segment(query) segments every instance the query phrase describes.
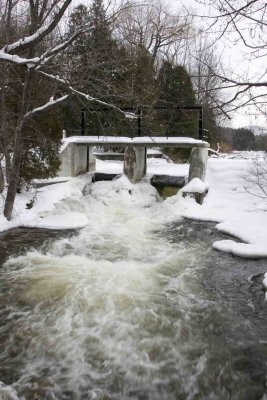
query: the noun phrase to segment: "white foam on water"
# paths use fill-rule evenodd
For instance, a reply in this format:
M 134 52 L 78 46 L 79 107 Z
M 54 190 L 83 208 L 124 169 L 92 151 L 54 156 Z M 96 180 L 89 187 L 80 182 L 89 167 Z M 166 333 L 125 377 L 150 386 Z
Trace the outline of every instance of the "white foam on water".
M 76 235 L 47 244 L 42 248 L 8 260 L 3 267 L 0 297 L 0 301 L 3 306 L 0 316 L 5 322 L 0 331 L 4 349 L 0 357 L 1 365 L 13 371 L 12 389 L 16 390 L 19 396 L 28 400 L 37 398 L 58 399 L 128 399 L 138 398 L 144 393 L 153 400 L 172 399 L 191 393 L 197 395 L 199 382 L 205 374 L 205 355 L 206 339 L 198 329 L 202 322 L 199 316 L 212 302 L 206 298 L 199 284 L 197 274 L 201 249 L 195 254 L 189 249 L 167 241 L 161 233 L 164 223 L 179 218 L 183 210 L 183 199 L 177 196 L 164 202 L 159 198 L 155 189 L 146 183 L 132 185 L 124 178 L 111 182 L 97 182 L 87 188 L 87 195 L 79 200 L 66 199 L 56 206 L 71 212 L 83 212 L 89 223 Z M 11 360 L 16 360 L 15 367 Z
M 0 399 L 3 400 L 19 400 L 19 397 L 17 396 L 17 392 L 11 387 L 7 385 L 0 381 Z

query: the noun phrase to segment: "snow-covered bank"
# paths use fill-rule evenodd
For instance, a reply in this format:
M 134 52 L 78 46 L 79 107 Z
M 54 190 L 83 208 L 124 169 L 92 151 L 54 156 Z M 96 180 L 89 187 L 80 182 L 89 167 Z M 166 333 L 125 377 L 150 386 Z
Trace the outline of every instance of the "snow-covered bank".
M 4 231 L 10 229 L 19 227 L 58 229 L 70 229 L 81 228 L 87 225 L 88 221 L 86 216 L 81 212 L 73 212 L 66 210 L 66 206 L 64 204 L 77 201 L 82 197 L 82 191 L 85 184 L 88 180 L 88 177 L 84 177 L 75 178 L 63 183 L 59 183 L 47 186 L 37 189 L 30 189 L 19 194 L 17 194 L 12 220 L 8 222 L 1 213 L 0 217 L 0 231 Z M 31 202 L 33 203 L 31 208 L 28 208 Z
M 241 159 L 210 159 L 208 163 L 207 181 L 209 182 L 209 192 L 202 206 L 193 207 L 186 212 L 185 216 L 189 218 L 218 222 L 220 223 L 215 227 L 220 231 L 235 237 L 242 241 L 242 243 L 232 240 L 226 240 L 215 242 L 213 246 L 215 249 L 228 252 L 234 255 L 249 258 L 263 258 L 267 257 L 267 199 L 263 199 L 252 195 L 245 189 L 247 182 L 246 178 L 249 173 L 251 166 L 251 160 Z M 256 187 L 251 189 L 256 191 Z

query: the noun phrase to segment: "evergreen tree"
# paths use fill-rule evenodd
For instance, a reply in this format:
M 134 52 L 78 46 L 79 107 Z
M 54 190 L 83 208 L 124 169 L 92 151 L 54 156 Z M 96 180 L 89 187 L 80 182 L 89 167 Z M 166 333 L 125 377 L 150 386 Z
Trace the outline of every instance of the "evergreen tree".
M 102 0 L 94 0 L 94 1 L 90 9 L 89 16 L 89 22 L 92 27 L 91 36 L 91 41 L 90 43 L 91 49 L 96 50 L 100 48 L 105 50 L 105 53 L 111 49 L 105 47 L 107 43 L 113 46 L 114 42 L 111 36 L 111 32 L 109 26 L 108 21 Z
M 148 50 L 143 46 L 139 45 L 136 51 L 132 56 L 128 77 L 131 89 L 131 101 L 136 105 L 143 106 L 141 105 L 147 106 L 152 105 L 156 98 L 156 93 L 155 89 L 156 85 L 156 78 L 155 80 L 156 73 L 152 57 Z
M 168 61 L 164 61 L 160 70 L 158 78 L 159 90 L 159 105 L 165 107 L 173 109 L 162 113 L 161 121 L 163 122 L 166 127 L 166 134 L 170 136 L 183 136 L 198 137 L 198 112 L 196 111 L 174 109 L 181 107 L 191 107 L 196 105 L 196 100 L 195 95 L 190 77 L 185 68 L 180 65 L 174 65 Z
M 70 18 L 69 29 L 69 33 L 87 25 L 90 28 L 80 36 L 70 47 L 65 57 L 65 63 L 66 75 L 76 87 L 96 98 L 120 106 L 124 106 L 128 68 L 128 59 L 126 50 L 122 47 L 118 45 L 117 41 L 112 37 L 112 33 L 102 0 L 95 0 L 90 9 L 82 5 L 75 8 Z M 66 128 L 71 130 L 79 128 L 81 116 L 81 109 L 86 107 L 86 134 L 103 134 L 107 130 L 111 133 L 116 131 L 119 132 L 119 120 L 118 116 L 105 113 L 91 113 L 89 105 L 82 105 L 79 101 L 64 108 L 64 116 L 66 123 Z M 97 106 L 97 104 L 92 104 L 92 108 Z

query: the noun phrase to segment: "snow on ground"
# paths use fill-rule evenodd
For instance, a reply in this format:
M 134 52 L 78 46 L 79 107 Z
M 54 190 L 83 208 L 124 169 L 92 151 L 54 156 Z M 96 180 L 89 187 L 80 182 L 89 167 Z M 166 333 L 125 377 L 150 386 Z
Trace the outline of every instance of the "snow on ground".
M 189 218 L 219 222 L 216 228 L 220 231 L 240 239 L 242 244 L 235 240 L 225 240 L 216 242 L 212 245 L 215 249 L 228 252 L 234 255 L 249 258 L 263 258 L 267 257 L 267 199 L 262 199 L 252 195 L 244 188 L 247 186 L 247 179 L 253 160 L 248 161 L 243 159 L 215 159 L 211 158 L 208 163 L 207 180 L 209 184 L 209 192 L 202 206 L 189 209 L 184 215 Z M 255 190 L 255 194 L 259 194 L 255 185 L 254 189 L 250 183 L 250 189 Z
M 208 189 L 208 184 L 204 182 L 198 178 L 194 178 L 183 187 L 182 192 L 189 193 L 205 193 Z
M 147 176 L 151 176 L 155 174 L 163 175 L 180 176 L 187 176 L 189 169 L 189 164 L 175 164 L 165 159 L 157 158 L 149 158 L 147 161 Z M 96 159 L 96 170 L 99 172 L 113 173 L 122 174 L 123 172 L 123 163 L 120 161 L 103 161 Z
M 37 189 L 32 189 L 28 191 L 24 191 L 16 196 L 16 201 L 12 219 L 9 223 L 1 213 L 0 218 L 0 231 L 4 231 L 16 227 L 30 227 L 54 229 L 60 229 L 81 228 L 87 225 L 88 221 L 86 216 L 82 213 L 76 212 L 66 212 L 63 206 L 60 209 L 59 204 L 68 201 L 68 202 L 78 200 L 82 195 L 82 190 L 88 178 L 82 177 L 78 177 L 80 178 L 72 179 L 64 183 L 59 183 L 47 186 Z M 28 210 L 27 205 L 32 201 L 34 201 L 33 207 Z
M 181 193 L 158 203 L 155 209 L 155 217 L 167 221 L 183 216 L 187 218 L 217 222 L 216 228 L 220 231 L 239 239 L 217 241 L 212 245 L 215 249 L 228 252 L 238 256 L 253 258 L 267 257 L 267 200 L 253 196 L 244 189 L 246 182 L 245 177 L 256 154 L 251 152 L 248 157 L 248 152 L 242 159 L 242 152 L 222 158 L 210 158 L 208 162 L 207 177 L 207 183 L 210 188 L 202 206 L 198 205 L 190 198 L 183 199 Z M 82 207 L 71 207 L 70 204 L 79 203 L 83 195 L 84 186 L 90 182 L 90 176 L 86 175 L 75 178 L 71 178 L 65 183 L 58 183 L 17 195 L 16 203 L 12 221 L 8 222 L 0 215 L 0 232 L 17 226 L 60 229 L 73 228 L 83 228 L 89 221 Z M 99 186 L 99 190 L 103 192 L 103 197 L 119 190 L 121 196 L 125 196 L 126 190 L 134 193 L 136 202 L 143 197 L 146 190 L 149 194 L 150 188 L 147 177 L 142 184 L 131 185 L 126 178 L 122 177 L 110 187 L 105 183 Z M 152 158 L 148 160 L 148 176 L 156 174 L 187 176 L 189 164 L 173 164 L 164 159 Z M 108 161 L 97 160 L 96 171 L 122 174 L 122 161 Z M 32 209 L 27 209 L 27 205 L 34 197 L 34 203 Z M 131 200 L 128 195 L 127 201 L 133 201 L 133 195 Z

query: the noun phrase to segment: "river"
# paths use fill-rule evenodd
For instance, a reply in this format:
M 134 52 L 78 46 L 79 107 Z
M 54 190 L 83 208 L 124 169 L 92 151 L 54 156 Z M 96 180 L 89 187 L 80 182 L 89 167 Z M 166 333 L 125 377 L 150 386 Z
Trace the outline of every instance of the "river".
M 225 236 L 216 231 L 213 224 L 179 219 L 164 225 L 155 221 L 160 204 L 135 201 L 126 207 L 126 194 L 116 198 L 111 194 L 103 196 L 99 185 L 95 184 L 95 191 L 85 196 L 83 206 L 90 221 L 86 228 L 73 232 L 56 232 L 19 229 L 2 235 L 0 251 L 4 262 L 1 269 L 0 298 L 0 379 L 3 383 L 0 387 L 0 399 L 51 400 L 157 400 L 210 399 L 253 400 L 266 399 L 267 322 L 262 279 L 267 267 L 267 261 L 245 260 L 214 251 L 211 247 L 212 242 Z

